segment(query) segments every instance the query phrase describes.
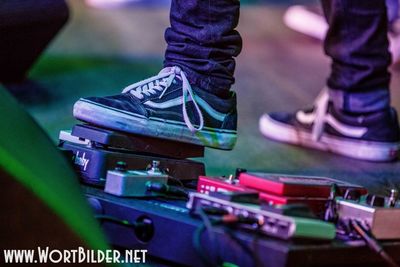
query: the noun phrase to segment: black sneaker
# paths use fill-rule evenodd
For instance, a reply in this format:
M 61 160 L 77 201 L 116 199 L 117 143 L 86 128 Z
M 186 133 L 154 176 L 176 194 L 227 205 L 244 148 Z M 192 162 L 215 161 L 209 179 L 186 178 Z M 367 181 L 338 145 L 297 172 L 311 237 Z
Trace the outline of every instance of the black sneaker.
M 314 108 L 307 110 L 300 110 L 296 113 L 292 114 L 286 113 L 275 113 L 265 114 L 260 118 L 259 125 L 260 131 L 266 137 L 278 141 L 332 152 L 354 158 L 372 161 L 389 161 L 397 159 L 400 144 L 399 131 L 399 126 L 396 111 L 392 108 L 383 111 L 362 115 L 347 114 L 341 111 L 335 110 L 326 93 L 325 95 L 316 102 Z
M 126 87 L 121 94 L 107 97 L 94 97 L 82 98 L 75 103 L 73 113 L 77 119 L 96 125 L 125 132 L 195 144 L 219 149 L 230 150 L 234 147 L 237 136 L 237 124 L 236 95 L 232 91 L 230 99 L 222 99 L 199 88 L 190 86 L 185 74 L 179 67 L 164 68 L 158 75 Z

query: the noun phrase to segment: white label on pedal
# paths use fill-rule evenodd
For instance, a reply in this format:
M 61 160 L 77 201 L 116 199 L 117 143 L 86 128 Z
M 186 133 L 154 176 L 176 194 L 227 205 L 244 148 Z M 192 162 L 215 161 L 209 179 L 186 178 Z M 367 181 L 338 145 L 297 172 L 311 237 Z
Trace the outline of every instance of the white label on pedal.
M 90 160 L 86 158 L 85 157 L 86 153 L 84 152 L 81 157 L 79 156 L 80 152 L 78 151 L 77 150 L 74 163 L 79 166 L 83 167 L 83 170 L 86 171 L 87 166 Z

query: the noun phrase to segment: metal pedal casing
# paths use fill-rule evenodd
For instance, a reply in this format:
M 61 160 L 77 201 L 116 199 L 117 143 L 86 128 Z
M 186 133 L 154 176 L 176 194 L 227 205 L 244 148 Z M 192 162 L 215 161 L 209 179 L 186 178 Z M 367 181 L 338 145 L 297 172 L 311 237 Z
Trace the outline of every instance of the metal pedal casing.
M 229 214 L 236 215 L 241 215 L 256 218 L 264 223 L 258 228 L 259 231 L 268 236 L 274 237 L 285 240 L 294 239 L 309 239 L 330 240 L 334 239 L 336 231 L 334 225 L 320 220 L 291 216 L 287 216 L 263 210 L 257 205 L 247 205 L 231 202 L 207 195 L 199 193 L 190 193 L 190 197 L 186 207 L 194 213 L 203 207 L 213 207 L 226 210 Z M 249 226 L 242 226 L 246 228 L 252 228 Z
M 152 194 L 148 192 L 147 187 L 147 182 L 157 182 L 167 184 L 168 180 L 168 175 L 159 172 L 145 171 L 133 171 L 129 170 L 125 171 L 112 170 L 107 172 L 106 182 L 104 191 L 110 194 L 122 197 L 140 197 Z
M 355 220 L 369 228 L 374 237 L 381 240 L 400 239 L 400 206 L 399 202 L 395 207 L 386 207 L 388 206 L 378 207 L 369 205 L 364 201 L 357 201 L 341 199 L 336 199 L 337 206 L 337 210 L 339 221 L 346 222 L 350 220 Z

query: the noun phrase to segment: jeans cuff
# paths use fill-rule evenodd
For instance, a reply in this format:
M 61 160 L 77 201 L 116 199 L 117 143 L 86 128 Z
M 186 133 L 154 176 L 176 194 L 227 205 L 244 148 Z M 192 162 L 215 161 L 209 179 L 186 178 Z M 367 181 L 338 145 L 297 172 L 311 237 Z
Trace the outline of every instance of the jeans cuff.
M 366 92 L 348 92 L 339 90 L 329 89 L 329 97 L 335 107 L 336 108 L 344 111 L 356 113 L 366 113 L 379 111 L 390 107 L 390 93 L 388 88 L 382 88 L 374 90 L 370 90 Z

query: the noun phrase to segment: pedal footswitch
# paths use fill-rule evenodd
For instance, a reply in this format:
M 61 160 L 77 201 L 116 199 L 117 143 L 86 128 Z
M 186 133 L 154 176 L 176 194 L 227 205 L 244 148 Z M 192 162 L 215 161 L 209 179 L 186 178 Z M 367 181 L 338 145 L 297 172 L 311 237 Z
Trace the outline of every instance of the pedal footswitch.
M 108 171 L 106 181 L 104 192 L 121 197 L 140 197 L 145 196 L 152 195 L 152 192 L 148 191 L 148 184 L 154 182 L 163 184 L 167 184 L 169 175 L 163 173 L 158 169 L 159 163 L 158 161 L 153 161 L 151 170 L 140 171 L 134 170 L 127 170 L 119 166 L 114 170 Z

